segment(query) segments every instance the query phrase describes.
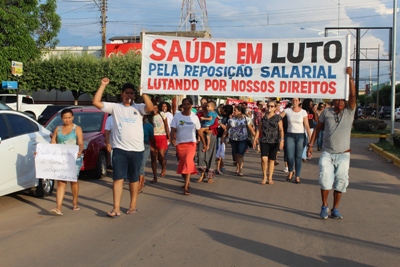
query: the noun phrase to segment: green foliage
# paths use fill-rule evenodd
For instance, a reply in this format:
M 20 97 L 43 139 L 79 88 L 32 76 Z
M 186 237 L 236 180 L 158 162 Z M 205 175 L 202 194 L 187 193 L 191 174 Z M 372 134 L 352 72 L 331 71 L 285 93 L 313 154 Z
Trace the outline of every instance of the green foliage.
M 391 85 L 386 85 L 379 90 L 379 106 L 391 106 L 392 93 L 391 92 Z M 395 106 L 399 106 L 400 104 L 400 96 L 398 96 L 400 93 L 400 84 L 397 84 L 395 88 L 395 102 L 396 102 Z M 377 101 L 377 91 L 376 91 L 371 94 L 371 102 L 369 103 L 376 103 Z
M 359 104 L 360 103 L 362 106 L 366 105 L 366 98 L 369 96 L 367 95 L 359 95 L 357 100 Z
M 21 80 L 21 84 L 25 90 L 34 91 L 41 89 L 49 90 L 56 89 L 62 91 L 71 90 L 74 94 L 76 101 L 81 94 L 86 93 L 93 95 L 97 90 L 103 77 L 109 77 L 110 83 L 106 88 L 105 93 L 112 95 L 119 95 L 121 86 L 129 81 L 138 87 L 140 86 L 141 56 L 130 52 L 123 56 L 101 59 L 89 54 L 77 55 L 65 53 L 58 57 L 52 56 L 47 60 L 36 60 L 27 64 L 25 73 Z
M 39 1 L 34 0 L 28 1 L 0 1 L 0 80 L 15 80 L 11 73 L 11 61 L 18 61 L 24 63 L 24 72 L 25 70 L 25 64 L 40 57 L 41 53 L 41 47 L 44 47 L 47 43 L 52 41 L 59 31 L 60 25 L 53 28 L 53 23 L 60 22 L 59 16 L 55 13 L 56 7 L 56 0 L 47 0 L 45 5 L 39 5 Z
M 38 29 L 35 30 L 36 39 L 36 43 L 37 47 L 41 50 L 54 48 L 60 41 L 56 38 L 58 33 L 61 28 L 61 18 L 56 12 L 57 7 L 56 0 L 47 0 L 46 3 L 39 5 L 39 19 L 40 23 Z M 48 48 L 45 47 L 48 46 Z

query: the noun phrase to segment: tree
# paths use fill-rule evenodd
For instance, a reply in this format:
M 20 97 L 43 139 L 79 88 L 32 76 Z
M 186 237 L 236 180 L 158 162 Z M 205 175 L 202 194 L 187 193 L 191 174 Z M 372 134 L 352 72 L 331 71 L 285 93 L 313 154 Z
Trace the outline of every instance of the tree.
M 21 80 L 21 84 L 26 91 L 34 91 L 42 89 L 49 91 L 53 89 L 63 91 L 71 91 L 75 100 L 75 104 L 78 104 L 79 96 L 85 93 L 93 95 L 97 90 L 103 77 L 109 77 L 110 83 L 106 88 L 105 92 L 110 95 L 119 95 L 121 86 L 129 81 L 138 87 L 140 84 L 141 62 L 141 55 L 138 55 L 134 52 L 130 52 L 123 56 L 118 56 L 110 58 L 97 58 L 96 56 L 88 54 L 81 55 L 77 55 L 66 53 L 58 57 L 52 56 L 47 60 L 38 59 L 27 64 L 25 73 Z
M 35 0 L 25 1 L 19 1 L 5 0 L 0 2 L 0 79 L 4 80 L 8 80 L 12 79 L 11 70 L 11 61 L 19 61 L 25 64 L 32 60 L 39 58 L 41 54 L 41 49 L 47 45 L 54 45 L 58 42 L 55 38 L 60 28 L 60 18 L 56 13 L 56 0 L 48 0 L 43 4 L 39 5 L 39 1 Z
M 52 49 L 60 42 L 57 38 L 58 33 L 61 28 L 61 18 L 56 12 L 57 7 L 56 0 L 48 0 L 43 4 L 39 4 L 39 22 L 40 20 L 39 28 L 35 32 L 36 46 L 41 50 L 48 49 Z

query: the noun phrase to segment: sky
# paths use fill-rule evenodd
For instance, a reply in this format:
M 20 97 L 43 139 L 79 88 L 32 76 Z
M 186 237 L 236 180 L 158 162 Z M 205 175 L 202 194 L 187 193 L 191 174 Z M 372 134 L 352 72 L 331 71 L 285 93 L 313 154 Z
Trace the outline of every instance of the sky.
M 209 29 L 213 38 L 273 39 L 292 38 L 310 38 L 323 37 L 323 30 L 327 27 L 393 27 L 393 0 L 302 0 L 241 0 L 195 0 L 193 9 L 198 17 L 197 30 L 203 30 L 201 21 L 207 21 L 201 18 L 199 2 L 206 2 L 206 11 Z M 139 35 L 141 31 L 172 31 L 185 30 L 185 25 L 181 25 L 181 14 L 186 12 L 186 0 L 150 0 L 146 1 L 130 0 L 105 0 L 107 4 L 107 44 L 110 38 L 116 36 L 124 36 Z M 57 13 L 62 17 L 62 27 L 57 38 L 60 40 L 59 46 L 101 46 L 101 15 L 100 8 L 103 0 L 57 0 Z M 389 51 L 389 30 L 361 30 L 361 58 L 376 58 L 387 59 Z M 380 83 L 390 81 L 390 62 L 380 62 L 378 75 L 378 62 L 360 62 L 360 87 L 371 81 L 375 84 L 379 75 Z M 334 30 L 328 36 L 345 35 L 350 34 L 352 38 L 352 48 L 355 44 L 355 30 Z M 400 79 L 400 64 L 397 64 L 396 80 Z M 400 37 L 397 36 L 397 52 L 400 47 Z M 399 25 L 399 18 L 397 18 L 397 28 Z M 397 63 L 400 56 L 397 56 Z

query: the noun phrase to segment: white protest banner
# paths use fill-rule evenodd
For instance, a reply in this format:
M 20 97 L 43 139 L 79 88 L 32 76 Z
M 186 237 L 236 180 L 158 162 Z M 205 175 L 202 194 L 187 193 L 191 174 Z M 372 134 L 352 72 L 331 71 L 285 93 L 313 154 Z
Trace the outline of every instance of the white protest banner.
M 35 158 L 36 178 L 45 178 L 59 180 L 77 182 L 77 173 L 76 164 L 77 154 L 79 150 L 79 145 L 52 144 L 48 144 L 38 143 Z
M 142 92 L 150 94 L 205 95 L 221 96 L 306 97 L 329 99 L 339 99 L 348 98 L 348 78 L 344 71 L 350 62 L 350 36 L 336 37 L 289 39 L 210 39 L 190 38 L 144 35 L 142 54 L 142 63 L 141 80 Z

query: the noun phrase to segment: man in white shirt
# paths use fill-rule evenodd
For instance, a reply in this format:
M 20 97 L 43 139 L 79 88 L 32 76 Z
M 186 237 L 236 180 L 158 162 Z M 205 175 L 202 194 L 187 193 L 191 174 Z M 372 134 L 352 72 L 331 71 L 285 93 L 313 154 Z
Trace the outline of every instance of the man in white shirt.
M 111 132 L 111 142 L 113 146 L 113 201 L 114 203 L 112 211 L 108 212 L 107 216 L 114 218 L 120 216 L 121 212 L 120 210 L 124 179 L 129 180 L 130 200 L 130 206 L 126 213 L 133 214 L 137 212 L 136 204 L 137 200 L 139 184 L 139 172 L 143 158 L 144 146 L 143 119 L 143 115 L 150 113 L 153 109 L 153 103 L 147 95 L 143 95 L 144 104 L 138 104 L 134 103 L 135 89 L 134 85 L 129 83 L 123 85 L 121 92 L 122 103 L 118 103 L 102 102 L 101 99 L 106 86 L 110 83 L 108 78 L 103 78 L 100 86 L 93 99 L 93 105 L 107 113 L 112 113 L 114 126 Z

